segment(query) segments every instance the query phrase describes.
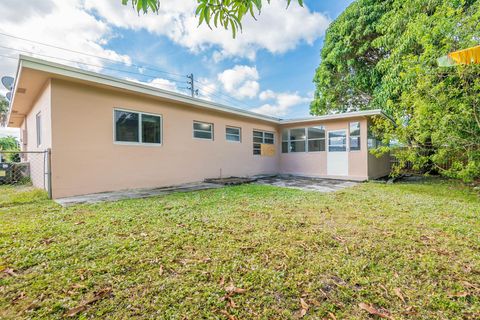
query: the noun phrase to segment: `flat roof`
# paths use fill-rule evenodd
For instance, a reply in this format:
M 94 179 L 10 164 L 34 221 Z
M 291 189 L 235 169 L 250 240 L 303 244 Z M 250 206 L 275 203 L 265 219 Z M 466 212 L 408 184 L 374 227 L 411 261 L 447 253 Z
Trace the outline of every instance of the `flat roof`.
M 107 75 L 61 64 L 20 54 L 14 86 L 14 93 L 11 101 L 7 124 L 10 124 L 10 120 L 12 112 L 16 105 L 17 91 L 17 86 L 22 74 L 23 69 L 30 69 L 46 73 L 51 78 L 73 79 L 107 86 L 119 89 L 126 90 L 184 104 L 203 109 L 222 112 L 277 124 L 289 124 L 349 118 L 353 117 L 370 116 L 378 115 L 387 117 L 380 109 L 335 114 L 297 119 L 283 119 L 257 113 L 239 108 L 229 106 L 197 98 L 190 97 L 179 93 L 157 88 L 152 86 Z

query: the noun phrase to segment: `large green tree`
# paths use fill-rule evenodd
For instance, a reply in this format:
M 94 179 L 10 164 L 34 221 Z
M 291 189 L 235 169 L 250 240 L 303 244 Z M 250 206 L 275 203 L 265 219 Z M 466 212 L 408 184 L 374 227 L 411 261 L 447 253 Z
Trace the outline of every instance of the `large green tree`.
M 235 37 L 237 32 L 242 29 L 242 19 L 247 15 L 251 15 L 254 19 L 257 13 L 261 13 L 263 0 L 192 0 L 198 3 L 196 14 L 199 19 L 199 24 L 206 23 L 210 28 L 212 25 L 216 27 L 220 26 L 232 31 L 233 37 Z M 123 5 L 131 4 L 132 6 L 138 13 L 159 12 L 161 8 L 161 0 L 121 0 Z M 285 0 L 286 6 L 289 6 L 292 0 Z M 297 0 L 300 5 L 303 6 L 303 0 Z M 269 4 L 270 0 L 266 0 Z
M 324 47 L 321 54 L 321 63 L 315 75 L 316 92 L 311 107 L 311 114 L 322 114 L 338 111 L 381 108 L 395 119 L 396 127 L 387 122 L 377 121 L 375 130 L 384 134 L 385 140 L 395 139 L 407 147 L 396 153 L 400 160 L 398 170 L 407 162 L 414 164 L 415 168 L 427 172 L 437 172 L 469 181 L 480 177 L 480 66 L 476 65 L 447 68 L 438 67 L 436 58 L 449 52 L 478 44 L 480 31 L 480 0 L 388 0 L 384 1 L 366 0 L 357 0 L 333 23 L 327 31 Z M 377 151 L 389 151 L 388 147 Z

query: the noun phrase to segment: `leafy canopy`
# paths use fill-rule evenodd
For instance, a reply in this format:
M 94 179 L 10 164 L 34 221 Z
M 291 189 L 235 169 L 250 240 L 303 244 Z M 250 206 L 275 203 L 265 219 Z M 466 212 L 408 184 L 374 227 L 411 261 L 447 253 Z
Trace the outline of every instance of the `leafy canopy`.
M 426 172 L 437 172 L 468 181 L 480 178 L 480 66 L 476 65 L 448 68 L 438 67 L 436 58 L 453 51 L 478 45 L 480 30 L 480 0 L 388 0 L 384 1 L 370 0 L 357 0 L 344 11 L 331 25 L 327 31 L 324 46 L 321 53 L 321 63 L 315 74 L 316 93 L 311 106 L 311 114 L 324 114 L 332 112 L 361 110 L 379 108 L 388 113 L 396 122 L 396 126 L 377 120 L 374 130 L 378 134 L 383 132 L 385 143 L 390 139 L 397 140 L 406 147 L 395 151 L 400 163 L 397 170 L 407 163 L 412 163 L 414 168 Z M 392 151 L 391 147 L 376 151 Z
M 205 22 L 211 29 L 212 23 L 216 27 L 220 26 L 226 29 L 231 29 L 233 37 L 235 38 L 238 31 L 242 31 L 242 19 L 249 14 L 255 19 L 256 17 L 256 13 L 260 13 L 262 8 L 262 0 L 197 0 L 198 4 L 196 11 L 196 14 L 199 18 L 199 25 Z M 151 11 L 157 13 L 160 11 L 160 0 L 122 0 L 123 5 L 130 3 L 138 13 L 142 12 L 145 14 Z M 292 0 L 285 0 L 287 8 L 290 5 Z M 303 6 L 303 0 L 297 0 L 299 5 Z M 268 4 L 271 0 L 267 0 Z

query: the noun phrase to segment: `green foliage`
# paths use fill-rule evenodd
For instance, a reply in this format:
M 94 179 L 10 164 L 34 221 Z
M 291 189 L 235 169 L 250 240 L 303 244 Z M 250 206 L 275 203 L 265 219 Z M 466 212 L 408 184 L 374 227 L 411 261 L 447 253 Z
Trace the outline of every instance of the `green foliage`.
M 400 160 L 400 164 L 413 163 L 414 168 L 427 173 L 438 173 L 470 181 L 480 177 L 480 66 L 459 66 L 451 68 L 442 68 L 437 66 L 435 59 L 452 51 L 477 45 L 479 40 L 480 1 L 472 0 L 390 0 L 381 2 L 373 0 L 357 0 L 328 29 L 322 54 L 322 60 L 314 78 L 317 88 L 311 107 L 311 114 L 323 114 L 335 111 L 358 110 L 381 108 L 395 120 L 397 126 L 377 122 L 377 130 L 383 132 L 385 140 L 396 139 L 406 147 L 396 152 Z
M 7 114 L 9 109 L 9 103 L 4 97 L 0 97 L 0 126 L 5 123 Z
M 256 13 L 260 14 L 262 7 L 262 0 L 197 0 L 198 5 L 196 10 L 196 14 L 199 18 L 199 25 L 205 22 L 211 29 L 212 23 L 216 27 L 220 26 L 226 29 L 231 29 L 233 37 L 235 38 L 238 31 L 242 31 L 242 24 L 241 22 L 245 15 L 249 14 L 254 18 L 256 17 Z M 131 3 L 133 7 L 138 13 L 142 12 L 146 15 L 149 11 L 158 13 L 160 9 L 160 0 L 122 0 L 122 4 L 125 5 Z M 303 0 L 297 0 L 300 6 L 303 6 Z M 291 4 L 291 0 L 286 0 L 287 7 Z M 271 0 L 267 0 L 268 4 Z
M 4 137 L 0 138 L 0 150 L 11 151 L 19 151 L 20 149 L 19 143 L 15 137 L 9 136 L 8 137 Z M 19 157 L 18 153 L 6 153 L 5 152 L 4 157 L 7 162 L 17 162 L 19 161 Z
M 9 137 L 4 137 L 0 138 L 0 150 L 15 151 L 19 151 L 19 144 L 16 138 L 12 136 L 7 136 Z

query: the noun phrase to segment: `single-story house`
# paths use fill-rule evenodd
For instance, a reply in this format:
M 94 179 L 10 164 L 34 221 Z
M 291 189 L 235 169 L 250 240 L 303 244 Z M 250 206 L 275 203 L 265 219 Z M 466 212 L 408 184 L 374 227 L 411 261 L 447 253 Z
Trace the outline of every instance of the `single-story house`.
M 21 147 L 27 151 L 51 150 L 51 190 L 54 198 L 127 189 L 169 186 L 221 177 L 284 174 L 363 181 L 387 175 L 390 170 L 389 156 L 377 158 L 368 151 L 376 143 L 368 134 L 372 117 L 387 117 L 379 110 L 374 110 L 286 120 L 214 103 L 134 82 L 26 56 L 20 56 L 8 120 L 8 126 L 21 128 Z M 37 184 L 43 187 L 43 180 Z

